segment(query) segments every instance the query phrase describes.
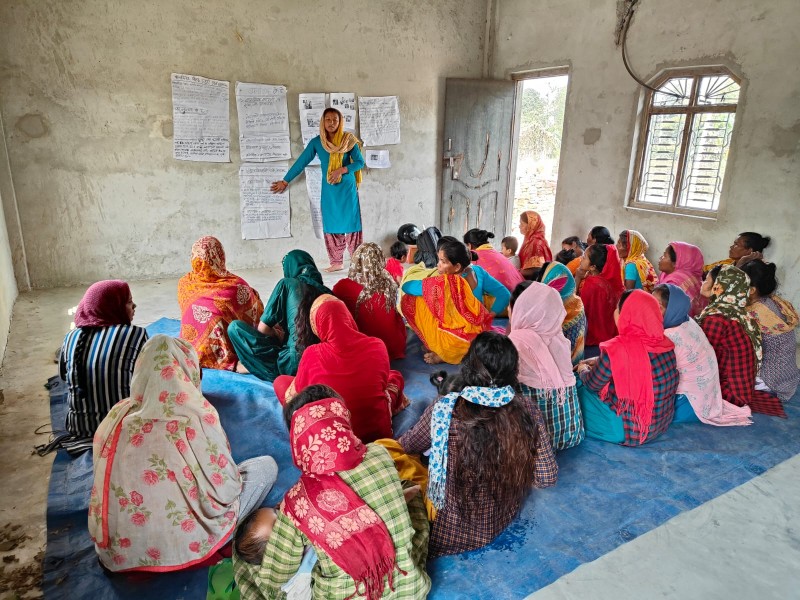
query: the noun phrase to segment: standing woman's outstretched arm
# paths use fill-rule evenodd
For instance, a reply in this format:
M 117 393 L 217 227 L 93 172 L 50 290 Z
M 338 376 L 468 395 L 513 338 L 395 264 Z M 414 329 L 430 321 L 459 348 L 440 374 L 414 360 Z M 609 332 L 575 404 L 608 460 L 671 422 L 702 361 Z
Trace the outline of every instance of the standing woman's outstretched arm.
M 307 144 L 307 145 L 302 153 L 289 170 L 282 180 L 273 182 L 270 189 L 274 193 L 281 193 L 288 187 L 289 183 L 301 173 L 305 167 L 307 167 L 317 154 L 314 144 L 314 139 Z

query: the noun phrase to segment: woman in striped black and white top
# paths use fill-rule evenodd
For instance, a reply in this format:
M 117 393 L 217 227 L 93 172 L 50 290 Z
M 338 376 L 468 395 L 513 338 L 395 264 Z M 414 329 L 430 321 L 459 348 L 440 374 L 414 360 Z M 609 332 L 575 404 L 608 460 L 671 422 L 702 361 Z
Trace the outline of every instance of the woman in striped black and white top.
M 91 438 L 102 420 L 116 403 L 130 395 L 130 384 L 135 361 L 148 337 L 145 329 L 131 324 L 135 307 L 128 283 L 118 280 L 108 280 L 98 282 L 90 286 L 78 306 L 74 320 L 76 328 L 66 335 L 60 355 L 60 375 L 67 383 L 69 388 L 68 409 L 66 428 L 69 433 L 78 438 Z

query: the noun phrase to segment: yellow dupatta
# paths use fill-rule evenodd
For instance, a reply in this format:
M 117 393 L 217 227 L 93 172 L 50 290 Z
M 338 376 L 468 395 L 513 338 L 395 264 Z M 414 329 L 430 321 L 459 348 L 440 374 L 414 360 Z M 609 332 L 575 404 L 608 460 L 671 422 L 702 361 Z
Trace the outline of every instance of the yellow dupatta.
M 320 119 L 320 140 L 323 147 L 330 155 L 327 174 L 328 174 L 342 167 L 344 153 L 351 151 L 357 143 L 360 148 L 360 143 L 357 137 L 351 133 L 344 131 L 343 119 L 341 114 L 339 114 L 340 118 L 339 123 L 339 127 L 330 140 L 324 126 L 324 119 Z M 354 173 L 357 188 L 359 187 L 363 179 L 362 168 Z M 333 183 L 335 184 L 341 182 L 341 175 Z

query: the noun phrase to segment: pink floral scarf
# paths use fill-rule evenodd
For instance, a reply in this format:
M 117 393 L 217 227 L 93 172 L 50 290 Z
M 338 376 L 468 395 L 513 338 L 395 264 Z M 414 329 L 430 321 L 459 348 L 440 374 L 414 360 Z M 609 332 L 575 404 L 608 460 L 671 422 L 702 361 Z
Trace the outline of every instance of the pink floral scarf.
M 94 439 L 94 478 L 89 507 L 89 530 L 101 562 L 111 571 L 169 571 L 187 568 L 204 560 L 224 544 L 236 525 L 242 484 L 238 469 L 232 459 L 229 444 L 215 408 L 201 395 L 197 354 L 187 341 L 157 334 L 145 344 L 135 364 L 130 398 L 120 401 L 100 424 Z
M 351 470 L 361 463 L 367 450 L 365 445 L 353 434 L 350 423 L 350 414 L 343 402 L 335 399 L 326 399 L 305 405 L 294 413 L 291 424 L 290 441 L 294 462 L 302 472 L 300 479 L 289 491 L 283 501 L 280 509 L 312 542 L 318 549 L 324 552 L 355 581 L 357 591 L 363 589 L 368 600 L 378 600 L 383 594 L 386 579 L 393 590 L 393 574 L 397 566 L 393 541 L 384 522 L 336 473 Z

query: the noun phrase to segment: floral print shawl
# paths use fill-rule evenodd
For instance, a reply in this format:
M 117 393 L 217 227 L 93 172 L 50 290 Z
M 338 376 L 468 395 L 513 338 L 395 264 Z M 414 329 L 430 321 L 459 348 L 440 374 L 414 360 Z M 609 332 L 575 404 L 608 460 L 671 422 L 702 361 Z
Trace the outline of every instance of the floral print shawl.
M 131 388 L 131 397 L 118 403 L 101 423 L 94 438 L 94 481 L 90 499 L 88 528 L 102 564 L 111 571 L 169 571 L 187 568 L 204 560 L 225 543 L 236 526 L 242 482 L 216 411 L 200 392 L 200 371 L 196 353 L 187 341 L 157 334 L 145 344 L 135 366 Z

